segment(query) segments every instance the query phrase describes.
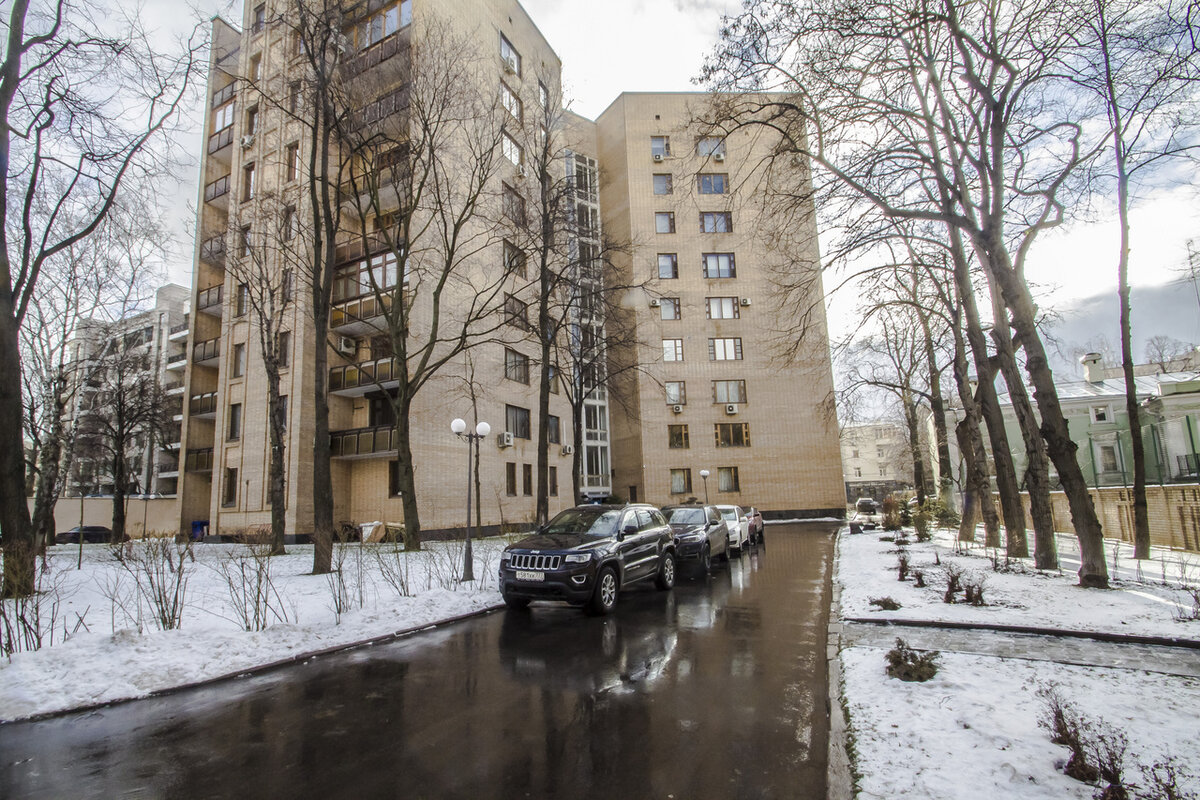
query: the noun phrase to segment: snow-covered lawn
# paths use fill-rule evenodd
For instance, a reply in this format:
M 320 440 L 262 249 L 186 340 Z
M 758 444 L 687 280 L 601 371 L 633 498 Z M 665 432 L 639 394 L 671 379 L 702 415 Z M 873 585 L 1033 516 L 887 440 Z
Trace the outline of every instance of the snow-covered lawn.
M 474 542 L 474 582 L 461 583 L 463 543 L 432 542 L 419 552 L 406 553 L 392 545 L 338 545 L 334 560 L 341 563 L 340 578 L 312 575 L 312 546 L 291 546 L 287 555 L 269 559 L 270 583 L 259 582 L 271 604 L 258 606 L 267 623 L 258 631 L 247 630 L 240 611 L 252 609 L 232 598 L 231 587 L 252 589 L 258 576 L 255 559 L 235 560 L 251 551 L 243 545 L 196 545 L 184 563 L 186 584 L 178 630 L 159 630 L 153 604 L 137 587 L 133 574 L 117 560 L 107 545 L 84 545 L 82 569 L 76 569 L 78 545 L 54 546 L 41 579 L 42 648 L 0 657 L 0 721 L 137 697 L 330 648 L 379 637 L 500 605 L 496 576 L 499 554 L 507 540 L 496 538 Z M 142 589 L 149 584 L 143 571 Z M 242 583 L 243 568 L 250 581 Z
M 925 683 L 906 683 L 886 676 L 884 648 L 862 645 L 842 649 L 843 695 L 851 729 L 853 756 L 861 797 L 986 798 L 1090 798 L 1098 789 L 1063 775 L 1068 749 L 1051 743 L 1049 733 L 1038 725 L 1046 706 L 1036 693 L 1040 686 L 1056 684 L 1061 695 L 1092 718 L 1100 718 L 1129 737 L 1126 780 L 1144 785 L 1140 769 L 1172 755 L 1191 775 L 1182 788 L 1200 792 L 1200 730 L 1195 717 L 1200 704 L 1200 679 L 1111 667 L 1070 665 L 1044 660 L 1045 650 L 1017 658 L 942 651 L 937 676 Z M 911 569 L 923 570 L 927 588 L 915 587 L 913 577 L 898 582 L 896 544 L 880 541 L 883 530 L 850 535 L 842 531 L 836 572 L 843 620 L 862 618 L 986 623 L 1200 640 L 1200 621 L 1180 622 L 1178 613 L 1193 606 L 1179 584 L 1200 582 L 1200 557 L 1176 551 L 1156 552 L 1153 564 L 1144 564 L 1140 583 L 1131 560 L 1121 563 L 1112 590 L 1082 590 L 1064 558 L 1064 574 L 1037 573 L 1027 561 L 999 573 L 984 548 L 958 555 L 950 532 L 939 532 L 931 542 L 916 544 L 909 530 L 907 552 Z M 985 580 L 984 606 L 943 603 L 947 563 Z M 868 601 L 885 596 L 902 604 L 896 611 L 881 611 Z M 1083 650 L 1102 646 L 1084 641 Z

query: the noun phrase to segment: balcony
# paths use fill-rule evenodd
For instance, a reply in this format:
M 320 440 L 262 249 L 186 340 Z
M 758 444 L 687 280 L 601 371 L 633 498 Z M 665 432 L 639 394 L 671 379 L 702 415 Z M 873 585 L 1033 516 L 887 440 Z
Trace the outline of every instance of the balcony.
M 204 195 L 205 202 L 224 211 L 228 211 L 229 197 L 231 185 L 230 175 L 227 174 L 206 185 Z
M 166 370 L 180 370 L 186 368 L 187 356 L 187 351 L 167 355 L 166 363 Z
M 399 384 L 396 372 L 397 364 L 395 357 L 388 357 L 365 362 L 330 368 L 328 387 L 331 393 L 347 396 L 361 396 L 374 389 L 381 387 L 385 389 L 393 388 Z
M 220 107 L 234 98 L 236 91 L 234 82 L 231 82 L 213 93 L 211 108 L 215 109 Z
M 197 296 L 197 312 L 209 314 L 219 318 L 222 314 L 223 292 L 223 284 L 218 284 L 200 291 Z
M 200 253 L 200 259 L 205 262 L 214 265 L 224 267 L 227 246 L 226 243 L 226 238 L 224 234 L 218 234 L 207 239 L 201 244 Z
M 218 406 L 217 392 L 210 392 L 201 394 L 194 395 L 190 398 L 189 409 L 190 416 L 194 418 L 209 418 L 214 417 Z
M 182 381 L 171 381 L 162 384 L 162 390 L 166 396 L 171 397 L 183 394 L 185 388 Z M 186 353 L 180 353 L 178 356 L 182 362 L 186 363 Z
M 373 69 L 382 66 L 375 79 L 380 83 L 388 84 L 408 79 L 407 60 L 409 41 L 406 29 L 370 46 L 356 57 L 348 60 L 342 68 L 347 77 L 354 77 Z
M 193 352 L 193 363 L 205 366 L 215 366 L 219 358 L 220 348 L 220 338 L 215 338 L 198 342 L 194 345 Z
M 185 467 L 186 471 L 191 472 L 211 472 L 213 468 L 214 454 L 214 448 L 201 448 L 197 449 L 189 449 L 186 456 Z
M 378 297 L 374 293 L 338 303 L 331 309 L 330 328 L 344 335 L 355 336 L 379 331 L 386 326 L 385 315 L 392 305 L 392 295 L 386 294 Z
M 189 328 L 189 322 L 188 315 L 185 315 L 184 321 L 179 324 L 173 326 L 169 329 L 168 336 L 168 341 L 181 341 L 186 340 Z
M 215 133 L 208 138 L 207 151 L 211 157 L 228 167 L 231 163 L 232 153 L 231 145 L 233 140 L 233 126 L 231 125 Z
M 386 425 L 330 432 L 331 457 L 349 459 L 376 456 L 384 456 L 397 451 L 395 427 Z

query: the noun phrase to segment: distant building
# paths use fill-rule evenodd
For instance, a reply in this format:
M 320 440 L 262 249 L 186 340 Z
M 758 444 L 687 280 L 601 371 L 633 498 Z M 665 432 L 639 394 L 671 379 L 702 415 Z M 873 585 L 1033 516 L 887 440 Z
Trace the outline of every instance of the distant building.
M 894 492 L 912 488 L 912 461 L 904 426 L 889 422 L 879 422 L 871 424 L 845 427 L 841 435 L 841 448 L 846 497 L 848 503 L 862 497 L 881 499 Z

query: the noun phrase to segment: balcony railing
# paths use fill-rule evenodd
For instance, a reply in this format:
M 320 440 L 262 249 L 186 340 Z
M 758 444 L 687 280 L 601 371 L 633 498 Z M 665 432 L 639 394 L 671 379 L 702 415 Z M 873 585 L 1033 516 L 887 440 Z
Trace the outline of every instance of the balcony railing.
M 394 357 L 388 357 L 365 362 L 330 368 L 328 391 L 336 391 L 374 385 L 396 380 L 396 361 Z
M 392 295 L 384 295 L 380 297 L 373 294 L 340 303 L 331 310 L 330 327 L 337 328 L 374 319 L 384 315 L 392 306 Z
M 222 304 L 223 298 L 223 284 L 218 284 L 200 291 L 197 296 L 197 309 L 202 311 Z
M 211 135 L 208 140 L 208 153 L 212 154 L 232 144 L 233 138 L 233 127 L 229 126 Z
M 186 361 L 187 357 L 187 352 L 181 352 L 179 353 L 169 354 L 167 357 L 167 364 L 171 365 Z
M 362 236 L 358 236 L 338 244 L 335 251 L 335 261 L 340 266 L 350 262 L 358 261 L 366 256 L 381 253 L 389 249 L 386 237 L 382 232 L 376 231 Z M 351 191 L 349 182 L 343 184 L 343 190 L 347 192 Z
M 190 416 L 197 416 L 215 413 L 218 404 L 217 397 L 217 392 L 210 392 L 191 396 L 190 401 L 189 410 Z
M 1177 456 L 1178 471 L 1179 477 L 1194 476 L 1200 474 L 1200 454 L 1186 454 Z
M 211 202 L 228 194 L 230 190 L 230 174 L 225 175 L 210 183 L 205 188 L 205 202 Z
M 201 259 L 210 263 L 223 264 L 225 259 L 227 245 L 224 234 L 218 234 L 207 239 L 201 244 L 200 255 Z
M 393 35 L 382 41 L 369 47 L 359 56 L 347 62 L 343 68 L 348 76 L 355 76 L 370 69 L 404 51 L 408 45 L 407 38 L 400 35 Z
M 234 98 L 235 94 L 235 83 L 231 82 L 221 89 L 214 92 L 212 99 L 212 108 L 218 108 Z
M 198 342 L 194 345 L 193 352 L 193 361 L 197 363 L 215 359 L 219 357 L 220 343 L 219 338 L 215 338 Z
M 397 434 L 394 426 L 386 425 L 330 432 L 331 456 L 343 458 L 393 452 L 397 450 Z
M 185 318 L 185 321 L 170 328 L 169 331 L 169 336 L 173 336 L 188 331 L 189 323 Z
M 202 448 L 198 449 L 188 449 L 185 462 L 185 469 L 190 472 L 211 472 L 213 468 L 214 454 L 213 448 Z

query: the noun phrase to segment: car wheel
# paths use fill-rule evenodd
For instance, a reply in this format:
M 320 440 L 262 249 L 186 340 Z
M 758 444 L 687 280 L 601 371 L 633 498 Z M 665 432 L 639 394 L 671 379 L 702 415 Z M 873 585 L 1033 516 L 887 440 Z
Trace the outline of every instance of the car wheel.
M 655 583 L 658 590 L 669 590 L 673 588 L 675 584 L 676 572 L 676 565 L 674 553 L 668 551 L 663 554 Z
M 604 567 L 598 577 L 593 595 L 588 605 L 588 609 L 592 614 L 603 615 L 610 613 L 616 605 L 618 597 L 618 582 L 615 570 L 611 567 Z
M 504 594 L 503 599 L 505 604 L 510 609 L 518 611 L 527 609 L 530 603 L 529 599 L 513 597 Z
M 709 545 L 705 543 L 697 568 L 698 575 L 703 576 L 707 575 L 711 571 L 712 563 L 711 549 Z

